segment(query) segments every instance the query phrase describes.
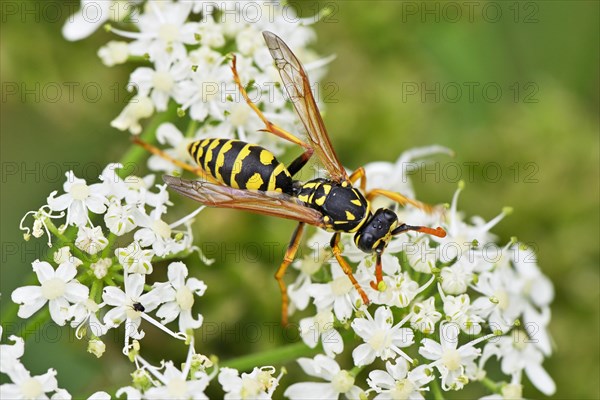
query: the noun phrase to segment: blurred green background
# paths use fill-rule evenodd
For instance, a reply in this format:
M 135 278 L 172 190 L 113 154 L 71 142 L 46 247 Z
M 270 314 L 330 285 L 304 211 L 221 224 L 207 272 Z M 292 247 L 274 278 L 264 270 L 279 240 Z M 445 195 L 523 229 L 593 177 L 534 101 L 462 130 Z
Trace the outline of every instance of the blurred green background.
M 317 26 L 319 54 L 337 54 L 326 79 L 340 87 L 327 106 L 326 122 L 340 157 L 349 169 L 377 160 L 394 161 L 404 149 L 438 143 L 455 150 L 455 158 L 440 157 L 438 174 L 414 175 L 419 198 L 430 203 L 449 202 L 457 184 L 454 171 L 443 167 L 456 162 L 467 184 L 459 205 L 467 214 L 492 219 L 505 205 L 514 207 L 515 212 L 494 229 L 503 244 L 513 236 L 536 247 L 540 266 L 557 288 L 550 330 L 556 345 L 555 354 L 544 364 L 558 385 L 556 398 L 599 398 L 599 135 L 599 5 L 598 1 L 458 2 L 345 1 L 300 4 L 305 11 L 333 4 L 335 13 Z M 93 181 L 105 164 L 118 160 L 130 145 L 128 135 L 108 126 L 126 103 L 125 85 L 132 65 L 105 68 L 96 56 L 97 49 L 113 37 L 102 31 L 81 42 L 67 43 L 60 35 L 61 24 L 78 2 L 2 2 L 0 59 L 2 74 L 1 146 L 2 170 L 2 254 L 0 307 L 9 307 L 11 290 L 22 284 L 32 261 L 45 251 L 45 240 L 22 242 L 18 224 L 25 212 L 39 208 L 51 190 L 60 189 L 65 171 L 72 167 L 77 175 Z M 197 240 L 209 239 L 226 251 L 208 254 L 217 258 L 216 264 L 197 273 L 210 287 L 199 307 L 207 323 L 197 351 L 225 359 L 274 347 L 298 335 L 279 329 L 279 291 L 272 276 L 294 225 L 290 222 L 221 210 L 207 210 L 197 222 Z M 55 366 L 61 386 L 80 395 L 124 384 L 130 367 L 120 354 L 119 339 L 99 362 L 86 352 L 84 344 L 67 337 L 67 329 L 58 341 L 30 339 L 26 349 L 25 364 L 36 374 Z M 162 336 L 149 329 L 146 350 L 155 342 L 163 350 Z M 422 91 L 439 83 L 438 98 Z M 174 357 L 182 352 L 178 345 L 166 344 Z M 471 180 L 465 163 L 478 163 Z M 540 397 L 541 393 L 528 388 L 525 397 Z M 20 12 L 14 15 L 5 4 L 18 5 Z M 275 255 L 269 254 L 270 243 L 277 243 Z M 484 393 L 473 384 L 472 396 Z M 246 257 L 241 263 L 237 259 L 242 249 Z M 74 86 L 74 97 L 69 97 L 68 86 Z M 474 87 L 471 99 L 466 85 Z

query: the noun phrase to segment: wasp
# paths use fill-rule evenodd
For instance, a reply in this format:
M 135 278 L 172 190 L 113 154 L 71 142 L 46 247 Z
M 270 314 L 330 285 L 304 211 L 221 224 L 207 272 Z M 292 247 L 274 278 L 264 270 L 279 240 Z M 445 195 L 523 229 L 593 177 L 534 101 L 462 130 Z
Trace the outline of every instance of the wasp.
M 311 90 L 310 82 L 302 65 L 283 40 L 273 33 L 265 31 L 263 35 L 287 93 L 307 133 L 308 142 L 304 142 L 294 135 L 271 123 L 250 99 L 239 77 L 234 56 L 231 68 L 235 82 L 244 99 L 266 126 L 263 130 L 302 147 L 305 151 L 287 166 L 282 163 L 268 150 L 257 145 L 231 139 L 204 139 L 190 143 L 188 147 L 189 154 L 198 163 L 196 168 L 172 159 L 174 163 L 203 177 L 203 180 L 189 180 L 166 175 L 162 178 L 172 190 L 208 206 L 236 209 L 298 221 L 282 262 L 275 275 L 282 295 L 282 323 L 287 326 L 288 298 L 284 275 L 288 266 L 294 261 L 306 224 L 333 232 L 330 244 L 334 256 L 366 306 L 371 301 L 354 277 L 351 266 L 342 256 L 339 242 L 341 233 L 353 233 L 355 245 L 363 252 L 376 255 L 375 281 L 369 284 L 377 290 L 383 278 L 381 257 L 391 238 L 409 230 L 442 237 L 447 233 L 440 227 L 434 229 L 422 226 L 413 226 L 400 222 L 395 212 L 386 208 L 372 210 L 371 202 L 375 197 L 384 196 L 402 205 L 410 204 L 430 212 L 431 207 L 397 193 L 380 189 L 366 191 L 366 176 L 363 166 L 348 175 L 336 155 Z M 308 162 L 315 153 L 329 176 L 302 182 L 293 178 Z M 161 151 L 138 140 L 138 143 L 155 153 Z M 359 188 L 353 186 L 360 180 Z

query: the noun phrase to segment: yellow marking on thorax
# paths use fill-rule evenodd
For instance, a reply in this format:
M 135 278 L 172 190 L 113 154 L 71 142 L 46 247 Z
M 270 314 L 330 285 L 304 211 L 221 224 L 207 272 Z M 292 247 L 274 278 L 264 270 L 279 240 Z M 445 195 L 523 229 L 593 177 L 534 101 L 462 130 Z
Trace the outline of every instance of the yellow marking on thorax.
M 239 186 L 235 180 L 236 176 L 242 169 L 243 160 L 251 153 L 251 149 L 252 145 L 247 143 L 240 151 L 237 156 L 232 167 L 232 172 L 230 182 L 230 186 L 234 188 L 239 188 Z
M 321 206 L 323 205 L 325 201 L 327 196 L 322 196 L 322 197 L 315 199 L 314 202 L 316 205 Z
M 359 199 L 355 199 L 350 201 L 352 202 L 350 203 L 357 205 L 357 206 L 361 206 L 362 204 L 362 203 Z
M 356 217 L 350 212 L 346 210 L 345 212 L 346 216 L 346 218 L 348 221 L 352 221 L 356 219 Z

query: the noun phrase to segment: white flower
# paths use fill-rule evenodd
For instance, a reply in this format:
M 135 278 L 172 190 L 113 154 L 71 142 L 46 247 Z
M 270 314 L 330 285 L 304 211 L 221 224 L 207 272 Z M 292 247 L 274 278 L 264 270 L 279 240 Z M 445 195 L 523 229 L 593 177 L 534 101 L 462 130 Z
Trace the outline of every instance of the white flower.
M 364 391 L 355 385 L 355 377 L 348 371 L 342 370 L 336 361 L 329 357 L 322 355 L 316 355 L 314 359 L 306 358 L 299 358 L 298 362 L 306 374 L 326 380 L 328 382 L 306 382 L 293 384 L 286 389 L 283 395 L 293 400 L 298 399 L 317 399 L 321 400 L 338 399 L 342 393 L 347 399 L 358 399 Z
M 367 380 L 370 387 L 378 394 L 374 399 L 379 400 L 392 400 L 401 399 L 420 400 L 424 398 L 421 392 L 428 389 L 422 387 L 434 379 L 433 373 L 429 372 L 428 366 L 424 365 L 418 367 L 410 371 L 408 362 L 399 357 L 394 365 L 390 361 L 386 362 L 386 371 L 376 370 L 371 371 Z
M 374 291 L 375 296 L 371 296 L 374 303 L 378 304 L 382 304 L 390 306 L 395 306 L 401 308 L 407 307 L 408 305 L 422 289 L 419 287 L 418 283 L 412 280 L 407 272 L 403 272 L 392 276 L 383 276 L 384 290 L 380 290 Z
M 481 323 L 486 321 L 474 312 L 473 306 L 470 303 L 470 298 L 466 293 L 458 296 L 442 296 L 443 304 L 443 309 L 448 321 L 457 323 L 463 332 L 473 335 L 477 335 L 482 331 Z
M 441 319 L 442 315 L 436 308 L 435 303 L 435 297 L 431 297 L 423 301 L 414 303 L 411 309 L 411 318 L 410 316 L 411 327 L 420 331 L 426 334 L 430 334 L 434 332 L 436 323 Z
M 208 399 L 204 392 L 209 383 L 209 377 L 204 373 L 197 373 L 194 379 L 189 379 L 187 374 L 174 367 L 173 362 L 169 361 L 164 364 L 165 368 L 163 374 L 155 373 L 157 377 L 162 385 L 157 387 L 152 387 L 144 392 L 144 398 L 151 400 L 182 399 Z
M 319 311 L 316 316 L 303 319 L 300 322 L 300 334 L 304 342 L 311 348 L 315 348 L 320 339 L 322 343 L 323 349 L 329 357 L 333 357 L 343 351 L 343 340 L 338 331 L 334 329 L 334 318 L 333 313 L 329 310 Z
M 66 20 L 62 30 L 63 36 L 70 41 L 75 41 L 83 39 L 89 36 L 110 19 L 116 21 L 123 20 L 134 11 L 132 5 L 139 2 L 140 0 L 125 1 L 110 0 L 102 1 L 86 0 L 82 0 L 80 9 Z
M 48 205 L 52 211 L 58 211 L 67 210 L 67 225 L 75 225 L 80 226 L 88 223 L 88 211 L 98 214 L 103 214 L 106 210 L 107 201 L 105 187 L 101 184 L 93 184 L 88 186 L 85 180 L 76 177 L 72 171 L 68 171 L 66 174 L 67 179 L 63 186 L 65 193 L 55 198 L 57 191 L 53 191 L 47 199 Z
M 124 205 L 117 201 L 112 201 L 109 206 L 104 218 L 105 224 L 111 233 L 120 236 L 133 230 L 137 226 L 134 217 L 136 209 L 134 205 L 128 204 L 124 204 Z
M 458 262 L 454 263 L 451 267 L 443 267 L 440 274 L 442 281 L 441 286 L 445 293 L 455 295 L 465 293 L 468 286 L 472 280 L 472 271 L 464 263 Z
M 454 195 L 449 212 L 449 222 L 446 230 L 447 234 L 444 238 L 432 237 L 433 240 L 439 243 L 439 248 L 440 260 L 443 262 L 448 262 L 458 258 L 459 260 L 467 258 L 465 254 L 472 249 L 473 243 L 477 243 L 482 246 L 488 243 L 492 243 L 496 237 L 489 231 L 507 215 L 511 213 L 511 209 L 507 207 L 498 216 L 487 222 L 479 217 L 472 217 L 473 224 L 468 224 L 463 221 L 463 217 L 457 210 L 458 197 L 465 184 L 461 181 L 457 190 Z
M 516 286 L 520 296 L 524 298 L 523 307 L 523 322 L 525 326 L 532 325 L 539 328 L 536 333 L 537 345 L 546 355 L 550 355 L 552 351 L 550 338 L 546 328 L 550 320 L 550 311 L 549 306 L 554 297 L 554 289 L 552 283 L 549 278 L 542 273 L 537 265 L 537 257 L 531 248 L 527 248 L 523 249 L 518 243 L 513 246 L 513 263 L 515 267 L 518 283 Z
M 192 72 L 190 64 L 186 61 L 176 62 L 170 57 L 166 55 L 158 57 L 154 60 L 154 69 L 149 67 L 140 67 L 133 71 L 130 77 L 130 84 L 128 87 L 133 90 L 135 88 L 140 95 L 150 97 L 157 111 L 165 111 L 169 100 L 173 95 L 176 88 L 176 83 L 186 78 Z
M 194 303 L 194 296 L 202 296 L 205 292 L 207 287 L 204 282 L 192 277 L 185 280 L 188 274 L 188 270 L 183 262 L 174 262 L 168 265 L 168 282 L 165 284 L 160 284 L 161 299 L 164 304 L 160 307 L 156 313 L 157 317 L 162 318 L 161 323 L 165 324 L 179 317 L 179 330 L 182 332 L 199 328 L 202 324 L 203 318 L 201 314 L 198 314 L 197 319 L 193 318 L 191 309 Z
M 249 399 L 270 399 L 278 385 L 281 377 L 274 377 L 275 369 L 272 367 L 255 367 L 251 373 L 242 373 L 240 378 L 239 372 L 234 369 L 225 367 L 220 369 L 218 379 L 219 382 L 222 386 L 225 393 L 224 400 Z
M 56 370 L 50 368 L 45 374 L 32 377 L 30 373 L 21 363 L 18 363 L 6 372 L 12 383 L 7 383 L 0 385 L 0 398 L 5 399 L 24 400 L 49 398 L 46 394 L 57 390 Z
M 128 32 L 112 28 L 112 32 L 124 37 L 137 39 L 129 44 L 131 54 L 140 55 L 149 54 L 152 60 L 170 54 L 175 58 L 180 59 L 184 58 L 186 54 L 185 45 L 196 44 L 195 34 L 198 33 L 198 23 L 187 21 L 192 6 L 192 2 L 152 1 L 146 3 L 144 11 L 137 19 L 137 26 L 140 32 Z
M 151 274 L 153 270 L 151 261 L 154 256 L 154 252 L 149 249 L 143 249 L 137 241 L 134 241 L 125 248 L 119 248 L 115 250 L 115 254 L 126 272 L 128 273 Z
M 331 262 L 332 281 L 322 284 L 311 284 L 307 289 L 307 293 L 315 299 L 314 302 L 319 311 L 328 310 L 333 310 L 337 318 L 343 322 L 350 318 L 354 310 L 353 304 L 356 302 L 358 296 L 351 281 L 336 262 Z
M 156 137 L 159 143 L 164 144 L 168 144 L 172 148 L 162 149 L 164 153 L 177 160 L 188 162 L 192 161 L 187 150 L 187 146 L 190 142 L 190 140 L 185 138 L 181 132 L 176 126 L 169 122 L 167 122 L 162 124 L 157 128 Z M 148 160 L 148 168 L 154 171 L 164 171 L 170 173 L 181 170 L 180 168 L 164 158 L 157 155 L 152 155 Z
M 138 134 L 143 130 L 139 121 L 141 119 L 150 117 L 154 112 L 154 106 L 152 100 L 145 96 L 137 95 L 132 98 L 119 115 L 111 122 L 111 126 L 122 131 L 128 130 L 133 134 Z
M 108 241 L 103 235 L 101 227 L 99 226 L 89 228 L 84 226 L 80 226 L 78 230 L 77 236 L 75 242 L 75 246 L 81 250 L 87 253 L 92 255 L 96 254 L 104 249 L 108 245 Z
M 78 282 L 75 278 L 77 271 L 75 267 L 72 263 L 67 262 L 60 264 L 55 271 L 49 263 L 37 260 L 32 263 L 33 269 L 37 276 L 41 286 L 28 286 L 20 287 L 14 290 L 11 296 L 13 302 L 20 304 L 18 315 L 21 318 L 28 318 L 41 308 L 48 302 L 51 318 L 59 325 L 64 325 L 68 315 L 68 311 L 71 303 L 75 303 L 83 301 L 88 297 L 89 289 L 85 286 Z
M 126 290 L 124 291 L 117 287 L 111 286 L 105 287 L 102 298 L 107 305 L 114 307 L 105 314 L 104 319 L 104 323 L 110 328 L 118 327 L 121 323 L 126 322 L 126 332 L 127 336 L 136 339 L 143 337 L 143 333 L 137 332 L 141 322 L 142 313 L 154 310 L 161 302 L 160 297 L 153 291 L 143 294 L 144 286 L 144 275 L 136 274 L 126 275 L 124 285 Z
M 53 261 L 57 264 L 61 264 L 65 262 L 71 262 L 76 268 L 83 263 L 81 260 L 75 257 L 71 254 L 71 250 L 70 246 L 63 246 L 56 251 L 53 255 Z
M 12 335 L 8 338 L 15 343 L 11 345 L 5 344 L 0 345 L 0 373 L 7 374 L 9 370 L 13 369 L 15 365 L 19 362 L 18 360 L 23 356 L 24 352 L 24 341 L 22 338 Z M 0 328 L 0 334 L 2 331 L 0 326 Z
M 504 336 L 497 339 L 496 343 L 488 343 L 485 348 L 485 352 L 495 354 L 501 361 L 501 368 L 504 373 L 508 375 L 516 375 L 518 382 L 523 371 L 536 388 L 549 397 L 555 393 L 556 386 L 553 380 L 541 365 L 544 359 L 544 355 L 524 331 L 520 330 L 515 330 L 508 336 Z
M 104 342 L 99 339 L 91 339 L 88 344 L 87 352 L 92 354 L 99 358 L 103 355 L 106 349 L 106 344 L 105 346 Z
M 428 364 L 432 367 L 435 366 L 441 374 L 441 382 L 443 390 L 460 390 L 471 379 L 476 378 L 477 366 L 474 361 L 481 354 L 481 350 L 474 347 L 475 344 L 484 340 L 494 335 L 491 335 L 471 341 L 457 348 L 460 329 L 457 324 L 451 323 L 441 323 L 440 328 L 440 344 L 431 339 L 423 339 L 418 353 L 424 357 L 435 362 Z
M 151 247 L 156 255 L 160 257 L 170 254 L 176 254 L 186 248 L 185 240 L 185 234 L 180 238 L 173 237 L 173 231 L 170 225 L 163 221 L 161 217 L 162 212 L 161 207 L 157 207 L 148 216 L 140 211 L 138 218 L 140 228 L 135 232 L 134 237 L 135 241 L 139 242 L 141 247 Z
M 473 303 L 473 309 L 477 310 L 477 314 L 488 320 L 492 329 L 507 332 L 512 326 L 522 312 L 525 306 L 525 300 L 519 294 L 517 287 L 519 281 L 513 269 L 509 266 L 498 266 L 491 272 L 484 272 L 479 275 L 478 282 L 473 287 L 476 291 L 485 295 L 476 299 Z
M 175 100 L 180 104 L 183 110 L 190 109 L 190 117 L 195 120 L 199 121 L 203 121 L 209 116 L 216 120 L 220 121 L 225 119 L 225 112 L 228 107 L 227 96 L 233 96 L 238 92 L 232 81 L 231 72 L 228 65 L 222 64 L 222 60 L 218 60 L 218 62 L 211 64 L 200 65 L 195 72 L 191 73 L 190 78 L 179 82 L 175 91 Z
M 101 47 L 98 51 L 97 54 L 101 59 L 104 65 L 110 67 L 119 64 L 123 64 L 128 60 L 129 54 L 129 48 L 127 42 L 119 41 L 109 41 L 106 45 Z
M 78 338 L 82 338 L 85 333 L 89 330 L 91 333 L 92 337 L 96 337 L 103 336 L 109 328 L 100 322 L 97 315 L 101 307 L 91 299 L 88 298 L 80 302 L 78 302 L 72 305 L 69 310 L 69 319 L 71 320 L 70 324 L 72 328 L 77 328 L 76 335 Z
M 308 289 L 312 283 L 312 277 L 316 272 L 320 270 L 324 262 L 331 255 L 319 250 L 318 252 L 312 254 L 308 254 L 300 260 L 298 260 L 292 264 L 292 267 L 300 270 L 300 273 L 296 279 L 296 281 L 288 286 L 288 292 L 292 305 L 293 306 L 300 310 L 304 310 L 309 305 L 310 296 L 308 292 Z
M 366 318 L 358 318 L 353 320 L 351 325 L 356 334 L 363 339 L 364 343 L 355 348 L 352 354 L 355 365 L 360 366 L 371 364 L 377 358 L 385 360 L 399 355 L 412 362 L 409 356 L 399 348 L 410 346 L 413 342 L 414 336 L 413 331 L 409 328 L 403 328 L 402 325 L 411 317 L 409 316 L 393 327 L 393 316 L 391 310 L 387 307 L 379 307 L 375 312 L 374 318 L 366 311 Z

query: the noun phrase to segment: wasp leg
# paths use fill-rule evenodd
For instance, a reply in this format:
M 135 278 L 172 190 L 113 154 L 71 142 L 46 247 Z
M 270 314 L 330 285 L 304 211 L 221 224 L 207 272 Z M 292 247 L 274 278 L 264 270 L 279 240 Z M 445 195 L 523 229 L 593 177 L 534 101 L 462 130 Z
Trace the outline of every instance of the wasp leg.
M 269 121 L 258 107 L 249 97 L 245 89 L 240 80 L 236 65 L 236 58 L 234 54 L 231 68 L 234 80 L 246 102 L 257 115 L 265 125 L 266 129 L 263 130 L 303 147 L 306 149 L 311 149 L 311 155 L 312 153 L 312 149 L 310 145 L 297 138 L 297 137 L 281 128 Z
M 209 181 L 213 183 L 218 183 L 215 179 L 211 177 L 200 167 L 191 165 L 176 159 L 170 156 L 160 149 L 153 145 L 140 139 L 140 138 L 134 135 L 132 141 L 149 152 L 162 158 L 185 170 L 189 171 L 200 177 L 204 180 Z
M 382 196 L 386 197 L 398 203 L 403 206 L 407 204 L 410 204 L 428 213 L 433 213 L 434 207 L 428 204 L 420 202 L 416 200 L 411 199 L 399 193 L 394 192 L 382 189 L 374 189 L 369 191 L 366 196 L 367 200 L 372 201 L 375 197 Z
M 293 176 L 303 168 L 312 156 L 313 152 L 312 148 L 308 148 L 307 150 L 298 157 L 291 162 L 287 168 L 288 172 Z
M 357 182 L 359 180 L 361 181 L 360 186 L 361 191 L 366 194 L 366 186 L 367 180 L 365 171 L 363 167 L 360 167 L 354 171 L 349 177 L 349 181 L 353 184 Z
M 284 327 L 288 325 L 288 306 L 289 300 L 286 285 L 283 278 L 288 267 L 293 261 L 297 252 L 304 229 L 304 224 L 302 221 L 297 227 L 293 234 L 283 260 L 275 275 L 275 277 L 280 287 L 282 298 L 282 324 Z
M 339 233 L 335 233 L 332 238 L 330 244 L 334 255 L 343 271 L 348 277 L 361 297 L 364 304 L 369 306 L 370 302 L 368 297 L 362 288 L 356 280 L 352 272 L 352 269 L 345 259 L 341 256 L 341 250 L 339 247 L 339 241 L 340 235 Z
M 382 265 L 382 261 L 381 254 L 377 254 L 376 259 L 376 270 L 375 268 L 376 281 L 372 281 L 370 282 L 370 286 L 375 290 L 379 290 L 379 283 L 382 282 L 383 278 Z

